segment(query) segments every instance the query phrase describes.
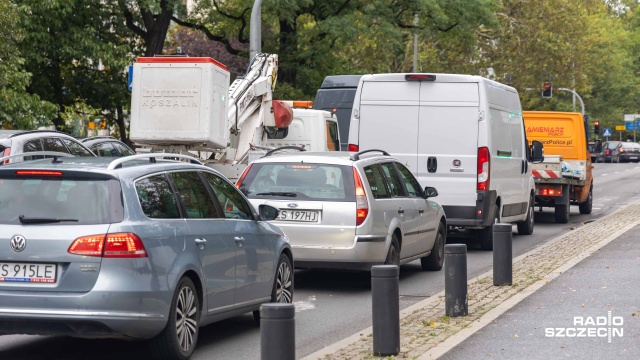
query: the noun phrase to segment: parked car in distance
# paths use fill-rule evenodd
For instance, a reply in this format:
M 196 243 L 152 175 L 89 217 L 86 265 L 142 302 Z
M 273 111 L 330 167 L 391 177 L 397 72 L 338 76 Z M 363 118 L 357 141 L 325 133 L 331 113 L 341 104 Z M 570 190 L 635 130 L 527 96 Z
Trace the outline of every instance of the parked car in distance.
M 616 163 L 625 162 L 640 162 L 640 144 L 635 142 L 620 142 L 614 149 L 612 152 L 612 157 L 611 161 Z
M 123 142 L 111 136 L 97 136 L 81 139 L 79 140 L 98 156 L 105 157 L 122 157 L 137 154 L 132 149 Z
M 82 157 L 95 157 L 94 153 L 73 137 L 67 134 L 60 132 L 48 130 L 0 130 L 0 158 L 15 155 L 31 152 L 41 151 L 60 152 Z M 27 156 L 15 157 L 1 161 L 0 164 L 32 160 L 40 158 L 51 157 L 50 155 L 40 155 L 38 156 Z
M 442 266 L 447 225 L 445 215 L 441 206 L 430 198 L 437 195 L 436 189 L 431 187 L 422 188 L 409 169 L 382 150 L 367 150 L 356 153 L 342 152 L 309 152 L 269 155 L 252 162 L 236 184 L 247 196 L 254 206 L 269 204 L 281 210 L 279 216 L 271 222 L 282 228 L 290 239 L 296 268 L 327 268 L 369 270 L 373 265 L 386 264 L 401 265 L 420 258 L 423 270 L 440 270 Z
M 612 153 L 613 151 L 620 142 L 621 141 L 607 141 L 602 144 L 602 148 L 600 152 L 597 154 L 596 158 L 596 162 L 599 163 L 603 162 L 604 163 L 608 162 L 612 162 Z
M 290 246 L 282 230 L 266 221 L 277 218 L 277 209 L 264 204 L 257 212 L 235 186 L 217 172 L 200 164 L 162 159 L 167 154 L 144 154 L 114 159 L 66 157 L 8 164 L 0 167 L 0 334 L 35 334 L 98 338 L 148 339 L 153 358 L 168 359 L 188 359 L 195 347 L 200 327 L 218 320 L 253 311 L 255 317 L 261 304 L 267 302 L 292 302 L 293 287 L 293 260 Z M 187 155 L 171 154 L 172 157 L 197 161 Z

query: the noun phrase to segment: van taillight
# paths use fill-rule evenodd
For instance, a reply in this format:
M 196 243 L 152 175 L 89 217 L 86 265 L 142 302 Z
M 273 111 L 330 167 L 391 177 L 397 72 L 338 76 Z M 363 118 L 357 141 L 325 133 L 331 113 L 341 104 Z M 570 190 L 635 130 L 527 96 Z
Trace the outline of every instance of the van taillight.
M 490 155 L 489 150 L 486 146 L 478 148 L 477 163 L 477 190 L 489 190 L 490 186 Z
M 249 170 L 252 165 L 248 165 L 242 173 L 238 180 L 237 179 L 236 186 L 238 188 L 240 188 L 241 185 Z
M 354 144 L 348 144 L 348 151 L 351 152 L 358 152 L 359 150 L 359 146 Z
M 353 168 L 353 172 L 355 188 L 356 206 L 356 227 L 362 224 L 366 218 L 368 214 L 368 203 L 365 190 L 360 176 L 355 168 Z
M 147 257 L 147 253 L 141 240 L 135 233 L 113 233 L 111 234 L 105 234 L 86 236 L 75 239 L 68 250 L 69 254 L 109 258 L 140 258 Z

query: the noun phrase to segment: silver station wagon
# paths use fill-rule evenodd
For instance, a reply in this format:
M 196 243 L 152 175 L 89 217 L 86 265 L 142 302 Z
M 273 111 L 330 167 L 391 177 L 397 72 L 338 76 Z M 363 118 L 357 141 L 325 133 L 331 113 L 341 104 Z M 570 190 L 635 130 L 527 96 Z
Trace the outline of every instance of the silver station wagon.
M 370 270 L 371 265 L 384 264 L 404 264 L 420 258 L 424 270 L 440 270 L 443 264 L 444 245 L 446 240 L 446 219 L 442 207 L 430 198 L 437 195 L 437 191 L 431 187 L 423 189 L 409 170 L 382 150 L 368 150 L 357 153 L 339 152 L 312 153 L 308 152 L 270 154 L 251 163 L 236 184 L 255 206 L 267 204 L 280 209 L 279 217 L 272 222 L 284 230 L 291 242 L 297 268 L 328 268 Z
M 146 154 L 114 159 L 104 158 L 55 157 L 0 166 L 0 334 L 66 335 L 90 338 L 150 339 L 150 357 L 166 359 L 188 359 L 194 350 L 200 326 L 235 315 L 258 310 L 262 302 L 292 302 L 293 281 L 292 252 L 287 239 L 280 229 L 266 221 L 278 216 L 275 207 L 263 206 L 258 214 L 244 196 L 227 179 L 208 167 L 183 161 L 165 161 L 166 154 Z M 172 155 L 178 158 L 190 158 L 185 155 Z

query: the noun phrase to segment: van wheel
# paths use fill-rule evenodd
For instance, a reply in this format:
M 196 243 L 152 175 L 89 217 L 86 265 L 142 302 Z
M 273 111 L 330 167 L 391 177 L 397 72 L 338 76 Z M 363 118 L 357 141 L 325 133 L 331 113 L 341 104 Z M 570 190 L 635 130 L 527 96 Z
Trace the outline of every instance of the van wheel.
M 200 306 L 195 286 L 189 278 L 183 277 L 179 282 L 171 304 L 168 321 L 163 331 L 149 342 L 149 347 L 154 359 L 164 359 L 169 360 L 174 359 L 185 360 L 190 358 L 195 348 L 197 340 L 199 329 Z
M 534 197 L 530 197 L 529 206 L 528 210 L 527 217 L 524 221 L 517 223 L 518 235 L 530 235 L 533 233 L 534 225 Z
M 592 194 L 593 190 L 591 186 L 589 192 L 589 193 L 586 201 L 584 202 L 579 204 L 579 210 L 581 214 L 591 214 L 592 210 L 593 195 Z
M 438 232 L 435 239 L 430 255 L 420 258 L 422 270 L 438 271 L 442 268 L 444 260 L 444 247 L 446 240 L 446 233 L 444 227 L 442 223 L 440 223 L 438 228 Z
M 477 231 L 477 235 L 480 241 L 480 245 L 482 250 L 489 251 L 493 251 L 493 224 L 501 222 L 497 213 L 494 217 L 494 221 L 491 225 Z M 499 208 L 495 211 L 499 212 Z
M 397 237 L 398 236 L 394 233 L 392 236 L 391 242 L 387 256 L 385 261 L 385 265 L 395 265 L 399 266 L 400 264 L 400 248 L 399 243 Z
M 570 204 L 556 204 L 555 207 L 555 219 L 556 223 L 568 223 L 570 214 Z

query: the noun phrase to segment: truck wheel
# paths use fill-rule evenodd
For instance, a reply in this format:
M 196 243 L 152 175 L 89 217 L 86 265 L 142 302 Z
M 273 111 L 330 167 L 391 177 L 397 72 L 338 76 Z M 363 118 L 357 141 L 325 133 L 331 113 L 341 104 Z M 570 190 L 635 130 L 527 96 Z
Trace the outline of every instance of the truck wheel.
M 444 260 L 444 247 L 446 239 L 446 234 L 445 229 L 442 223 L 440 223 L 438 229 L 434 243 L 431 253 L 427 256 L 421 258 L 421 266 L 423 270 L 438 271 L 442 268 Z
M 569 219 L 570 211 L 570 204 L 559 204 L 555 205 L 555 219 L 556 223 L 568 223 Z
M 530 235 L 533 233 L 534 225 L 534 199 L 535 198 L 531 197 L 529 202 L 529 206 L 528 210 L 527 217 L 524 221 L 517 223 L 518 235 Z
M 588 195 L 587 200 L 584 202 L 579 204 L 579 210 L 581 214 L 591 214 L 592 210 L 593 195 L 592 194 L 593 190 L 591 186 Z

